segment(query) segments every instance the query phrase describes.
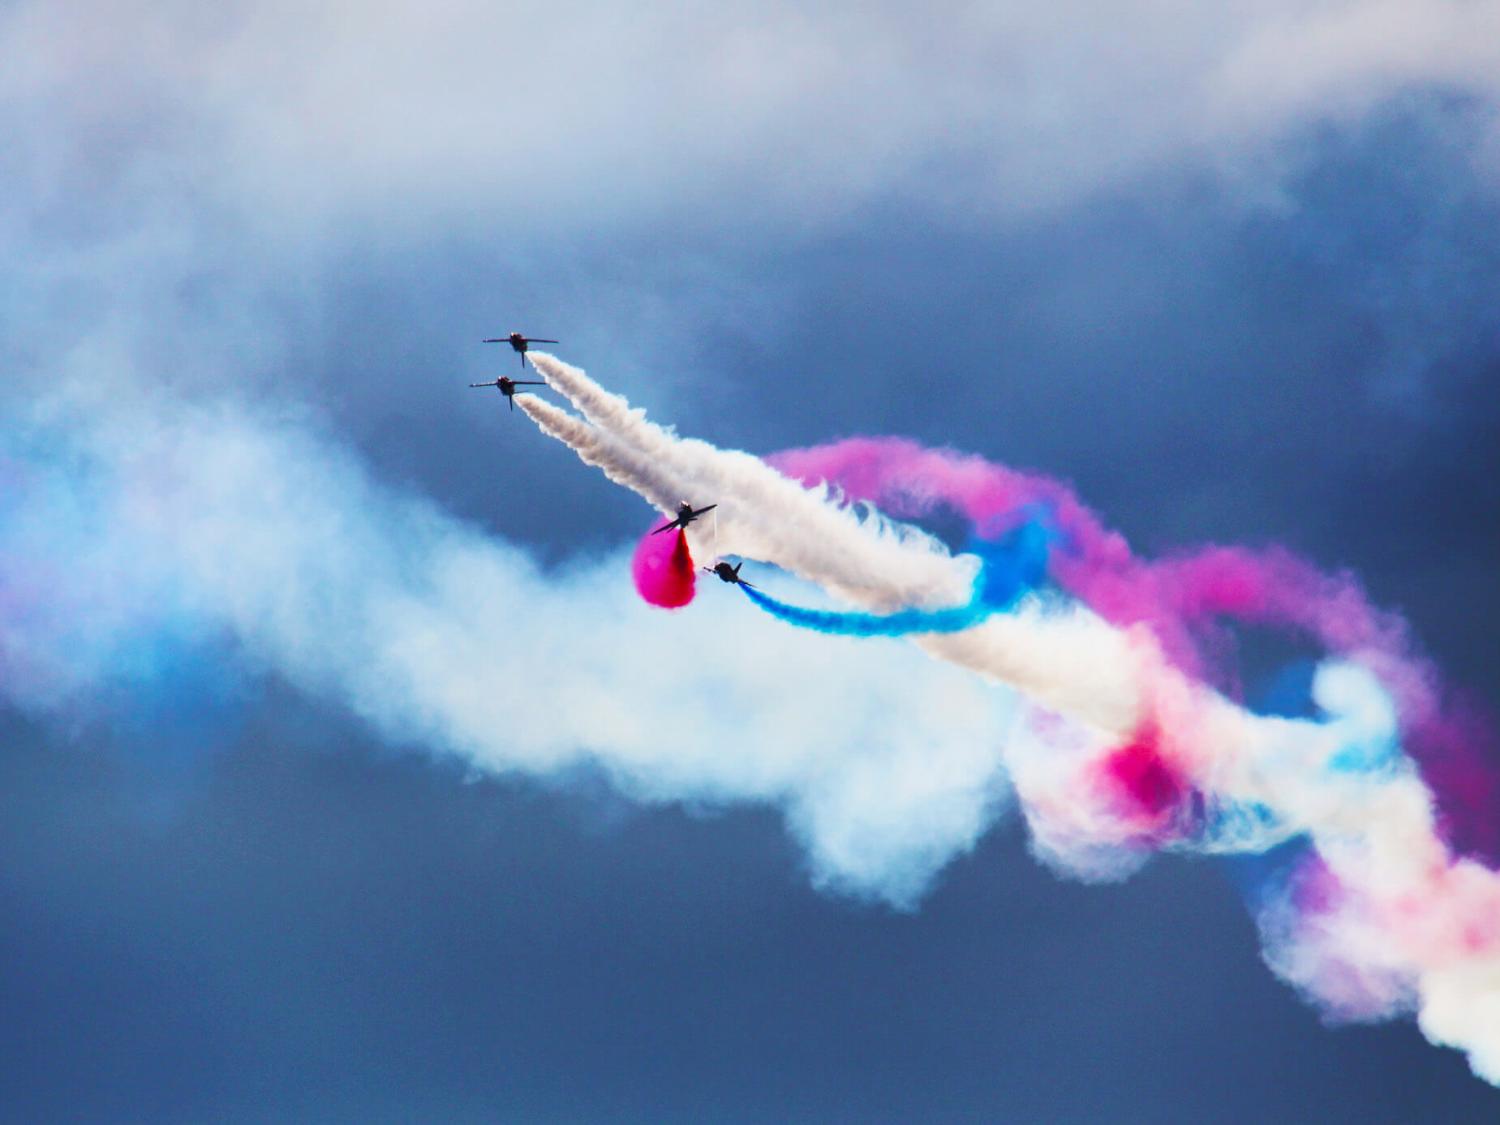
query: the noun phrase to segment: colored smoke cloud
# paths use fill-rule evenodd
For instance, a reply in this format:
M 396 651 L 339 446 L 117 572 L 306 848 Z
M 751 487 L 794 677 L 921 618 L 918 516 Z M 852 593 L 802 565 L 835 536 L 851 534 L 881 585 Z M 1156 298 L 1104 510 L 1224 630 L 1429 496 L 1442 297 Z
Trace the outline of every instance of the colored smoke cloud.
M 753 590 L 746 595 L 779 617 L 826 633 L 905 634 L 932 657 L 1023 691 L 1041 706 L 999 748 L 1039 858 L 1061 871 L 1089 880 L 1123 878 L 1157 851 L 1256 855 L 1295 842 L 1301 858 L 1260 890 L 1256 916 L 1271 967 L 1335 1019 L 1377 1019 L 1412 1012 L 1431 1041 L 1464 1049 L 1477 1074 L 1500 1085 L 1500 872 L 1457 846 L 1452 810 L 1477 793 L 1435 794 L 1422 760 L 1443 757 L 1466 718 L 1448 703 L 1434 669 L 1416 652 L 1399 617 L 1375 609 L 1351 576 L 1324 574 L 1284 550 L 1211 547 L 1154 561 L 1139 558 L 1064 486 L 1042 477 L 906 442 L 867 438 L 782 454 L 773 461 L 808 487 L 795 487 L 766 462 L 669 433 L 569 365 L 538 355 L 536 366 L 584 417 L 535 401 L 523 407 L 543 430 L 665 512 L 680 494 L 719 502 L 721 551 L 782 566 L 853 607 L 847 611 L 805 611 Z M 1056 541 L 1045 560 L 1055 599 L 1013 598 L 1006 609 L 976 614 L 972 587 L 984 567 L 889 519 L 926 514 L 941 505 L 959 510 L 980 540 L 1014 533 L 1041 510 Z M 1310 683 L 1310 718 L 1257 714 L 1223 692 L 1216 640 L 1236 624 L 1281 628 L 1322 649 Z
M 1227 625 L 1265 626 L 1371 668 L 1394 698 L 1403 742 L 1441 798 L 1443 821 L 1453 844 L 1500 861 L 1500 804 L 1484 751 L 1494 744 L 1490 731 L 1465 705 L 1444 696 L 1438 671 L 1416 651 L 1404 620 L 1373 606 L 1354 575 L 1325 573 L 1280 547 L 1257 549 L 1216 545 L 1148 560 L 1135 555 L 1122 535 L 1110 529 L 1061 482 L 949 451 L 928 450 L 897 439 L 856 439 L 818 448 L 783 452 L 769 461 L 808 484 L 833 484 L 849 499 L 871 503 L 898 517 L 920 516 L 950 505 L 970 520 L 977 534 L 994 534 L 1013 525 L 1030 508 L 1044 504 L 1058 530 L 1050 571 L 1059 586 L 1116 626 L 1145 625 L 1173 662 L 1186 673 L 1237 684 L 1238 676 L 1215 663 L 1215 654 L 1227 650 Z

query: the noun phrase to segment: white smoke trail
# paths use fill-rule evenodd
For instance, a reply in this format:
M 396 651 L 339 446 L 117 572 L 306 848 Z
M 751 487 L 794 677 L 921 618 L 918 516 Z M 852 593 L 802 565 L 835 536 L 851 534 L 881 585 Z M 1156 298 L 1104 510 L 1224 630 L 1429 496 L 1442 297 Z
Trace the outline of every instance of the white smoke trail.
M 1099 802 L 1088 771 L 1104 743 L 1157 729 L 1196 787 L 1232 809 L 1264 810 L 1186 847 L 1209 851 L 1255 851 L 1304 833 L 1338 884 L 1340 899 L 1312 916 L 1274 902 L 1260 920 L 1268 942 L 1267 959 L 1281 975 L 1339 1014 L 1372 1017 L 1413 1009 L 1430 1040 L 1466 1050 L 1477 1074 L 1500 1085 L 1500 876 L 1479 864 L 1451 856 L 1436 831 L 1432 799 L 1413 764 L 1399 753 L 1397 716 L 1378 680 L 1357 664 L 1325 664 L 1315 680 L 1314 697 L 1329 719 L 1322 723 L 1255 716 L 1166 665 L 1153 638 L 1141 629 L 1119 631 L 1078 607 L 1050 608 L 1034 602 L 962 634 L 912 638 L 932 656 L 1014 686 L 1085 727 L 1043 738 L 1019 732 L 1003 751 L 1042 857 L 1091 878 L 1119 876 L 1145 854 L 1130 847 L 1129 827 Z M 676 437 L 569 365 L 539 354 L 537 369 L 584 414 L 587 422 L 534 399 L 523 407 L 545 432 L 573 446 L 584 459 L 666 511 L 677 494 L 723 505 L 724 551 L 778 564 L 866 610 L 956 603 L 953 563 L 930 541 L 876 521 L 858 522 L 823 493 L 804 489 L 751 456 Z M 1388 763 L 1377 770 L 1338 770 L 1331 764 L 1350 747 Z
M 719 531 L 723 553 L 784 560 L 785 568 L 829 586 L 848 598 L 889 610 L 901 605 L 943 606 L 967 603 L 978 567 L 976 558 L 955 559 L 935 540 L 917 530 L 892 524 L 874 515 L 864 521 L 847 508 L 824 503 L 805 503 L 806 490 L 749 454 L 719 450 L 705 442 L 671 436 L 617 397 L 602 391 L 581 372 L 549 356 L 538 355 L 537 369 L 549 383 L 571 397 L 606 440 L 588 447 L 595 463 L 666 512 L 682 499 L 704 504 L 703 496 L 719 497 Z M 579 423 L 535 398 L 522 405 L 530 416 L 555 436 L 580 435 Z

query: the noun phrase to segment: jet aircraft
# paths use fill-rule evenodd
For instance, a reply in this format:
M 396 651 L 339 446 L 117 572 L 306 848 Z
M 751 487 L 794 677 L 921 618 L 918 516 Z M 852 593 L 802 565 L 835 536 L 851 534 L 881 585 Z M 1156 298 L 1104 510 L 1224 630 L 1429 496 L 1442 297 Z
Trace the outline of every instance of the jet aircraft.
M 486 339 L 481 342 L 488 343 L 508 343 L 519 355 L 522 368 L 526 366 L 526 358 L 525 354 L 530 344 L 535 343 L 557 343 L 561 341 L 536 338 L 529 338 L 518 332 L 512 332 L 507 337 Z
M 496 387 L 506 399 L 509 408 L 513 411 L 514 407 L 513 399 L 516 392 L 515 387 L 523 385 L 546 385 L 541 381 L 515 380 L 502 376 L 491 382 L 468 385 L 472 388 L 489 387 Z
M 753 589 L 754 585 L 740 577 L 740 572 L 743 562 L 732 566 L 726 561 L 718 561 L 713 568 L 706 567 L 702 568 L 705 572 L 717 575 L 723 582 L 740 585 Z
M 700 509 L 694 510 L 689 502 L 683 500 L 678 507 L 676 517 L 668 523 L 654 530 L 651 534 L 657 534 L 679 527 L 684 529 L 697 518 L 717 507 L 717 504 L 712 504 Z

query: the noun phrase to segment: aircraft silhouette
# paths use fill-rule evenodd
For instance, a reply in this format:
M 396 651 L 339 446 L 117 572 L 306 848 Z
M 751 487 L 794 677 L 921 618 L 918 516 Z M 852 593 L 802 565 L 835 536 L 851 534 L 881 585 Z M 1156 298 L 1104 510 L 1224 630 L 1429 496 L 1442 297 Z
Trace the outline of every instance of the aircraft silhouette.
M 689 502 L 683 500 L 678 507 L 676 517 L 668 523 L 654 530 L 651 534 L 658 534 L 679 527 L 685 529 L 693 521 L 707 512 L 717 507 L 717 504 L 712 504 L 698 510 L 694 510 Z
M 726 561 L 719 561 L 713 568 L 707 567 L 702 568 L 705 572 L 715 574 L 724 582 L 744 586 L 752 589 L 756 588 L 753 584 L 741 578 L 739 573 L 744 561 L 733 566 Z
M 529 338 L 518 332 L 512 332 L 507 337 L 486 339 L 481 342 L 488 343 L 507 343 L 519 354 L 522 367 L 526 366 L 526 358 L 525 354 L 530 344 L 535 343 L 557 343 L 561 341 L 536 338 Z
M 515 380 L 502 376 L 491 382 L 468 385 L 472 388 L 489 387 L 496 387 L 506 399 L 509 408 L 513 411 L 514 407 L 513 399 L 516 392 L 515 387 L 523 385 L 546 385 L 541 381 Z

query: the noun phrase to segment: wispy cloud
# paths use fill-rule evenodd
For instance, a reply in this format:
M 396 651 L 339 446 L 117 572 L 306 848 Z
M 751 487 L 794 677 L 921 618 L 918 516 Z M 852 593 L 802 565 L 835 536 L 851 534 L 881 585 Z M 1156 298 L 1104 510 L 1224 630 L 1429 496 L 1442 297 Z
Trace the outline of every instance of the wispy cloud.
M 393 230 L 482 210 L 509 228 L 591 226 L 619 218 L 730 214 L 806 224 L 897 191 L 941 210 L 1029 212 L 1121 185 L 1169 163 L 1250 171 L 1264 142 L 1309 121 L 1347 118 L 1406 88 L 1437 87 L 1493 103 L 1500 92 L 1500 15 L 1493 4 L 1443 0 L 1347 0 L 1343 4 L 1095 5 L 1074 1 L 1044 8 L 943 5 L 915 21 L 902 6 L 646 6 L 624 11 L 594 2 L 495 5 L 450 0 L 439 5 L 233 4 L 207 15 L 194 5 L 125 4 L 78 13 L 39 2 L 11 5 L 0 23 L 0 50 L 12 64 L 0 80 L 0 100 L 33 109 L 35 169 L 119 190 L 194 191 L 294 224 L 303 237 L 355 219 Z

